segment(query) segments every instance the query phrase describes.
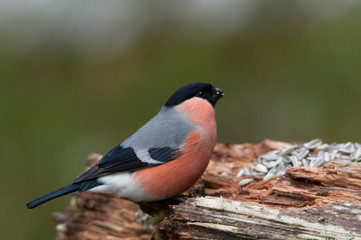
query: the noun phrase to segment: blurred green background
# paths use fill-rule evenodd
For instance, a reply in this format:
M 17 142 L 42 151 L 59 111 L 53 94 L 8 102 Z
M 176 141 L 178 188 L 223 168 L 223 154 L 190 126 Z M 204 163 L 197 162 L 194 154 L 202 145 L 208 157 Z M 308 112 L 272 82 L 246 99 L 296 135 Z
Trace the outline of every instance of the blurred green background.
M 33 210 L 26 209 L 25 204 L 36 197 L 69 183 L 82 171 L 87 155 L 92 152 L 104 153 L 123 140 L 155 115 L 167 98 L 180 86 L 197 81 L 209 82 L 221 88 L 227 95 L 217 104 L 218 141 L 235 143 L 258 142 L 265 138 L 286 141 L 307 141 L 317 137 L 329 142 L 360 141 L 361 39 L 361 3 L 357 1 L 314 0 L 270 1 L 265 0 L 229 1 L 205 0 L 189 1 L 73 1 L 30 0 L 26 1 L 0 1 L 0 162 L 1 198 L 0 239 L 55 239 L 55 225 L 51 217 L 51 212 L 64 210 L 69 202 L 69 197 L 60 198 Z

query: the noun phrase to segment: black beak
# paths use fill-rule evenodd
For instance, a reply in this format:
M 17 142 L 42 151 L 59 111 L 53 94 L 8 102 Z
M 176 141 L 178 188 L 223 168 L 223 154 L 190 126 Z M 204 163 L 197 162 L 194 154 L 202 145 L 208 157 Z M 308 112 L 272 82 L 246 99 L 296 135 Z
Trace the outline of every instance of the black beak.
M 224 94 L 222 90 L 216 87 L 214 87 L 212 99 L 213 106 L 215 105 L 218 100 L 224 96 Z
M 224 94 L 222 90 L 216 87 L 215 87 L 214 91 L 216 95 L 222 97 Z

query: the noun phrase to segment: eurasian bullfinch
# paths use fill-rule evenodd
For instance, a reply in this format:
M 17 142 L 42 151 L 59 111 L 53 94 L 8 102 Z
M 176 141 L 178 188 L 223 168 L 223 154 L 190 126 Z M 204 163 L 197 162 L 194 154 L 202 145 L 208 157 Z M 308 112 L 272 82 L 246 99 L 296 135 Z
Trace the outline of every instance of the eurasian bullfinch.
M 191 187 L 201 176 L 209 163 L 216 141 L 217 133 L 214 107 L 218 100 L 223 96 L 223 92 L 218 88 L 206 83 L 191 83 L 177 90 L 167 101 L 156 116 L 149 121 L 131 136 L 104 155 L 98 163 L 73 181 L 73 183 L 41 197 L 27 204 L 30 209 L 42 204 L 50 200 L 69 193 L 86 191 L 102 193 L 113 193 L 135 202 L 160 200 L 177 195 Z

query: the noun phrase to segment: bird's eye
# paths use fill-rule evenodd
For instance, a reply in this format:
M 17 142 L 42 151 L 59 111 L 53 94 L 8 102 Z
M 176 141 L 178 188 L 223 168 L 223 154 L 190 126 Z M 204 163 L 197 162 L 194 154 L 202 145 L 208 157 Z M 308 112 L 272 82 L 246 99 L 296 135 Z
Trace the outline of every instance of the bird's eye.
M 199 91 L 196 95 L 196 96 L 204 98 L 203 97 L 205 96 L 205 92 L 201 91 Z

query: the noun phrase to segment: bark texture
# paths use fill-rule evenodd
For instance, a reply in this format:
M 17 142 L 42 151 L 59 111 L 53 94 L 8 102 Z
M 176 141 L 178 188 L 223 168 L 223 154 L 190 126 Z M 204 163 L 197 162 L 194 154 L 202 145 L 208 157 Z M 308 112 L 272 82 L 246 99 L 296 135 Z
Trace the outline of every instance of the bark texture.
M 141 203 L 140 207 L 136 204 L 112 195 L 85 193 L 74 195 L 72 203 L 65 213 L 53 213 L 54 218 L 58 223 L 58 239 L 148 239 L 152 236 L 157 239 L 361 239 L 361 165 L 347 162 L 331 162 L 319 168 L 298 167 L 289 169 L 286 175 L 277 177 L 264 181 L 260 177 L 250 184 L 239 188 L 238 182 L 244 178 L 237 178 L 236 175 L 241 168 L 252 166 L 256 158 L 263 153 L 288 145 L 288 143 L 266 140 L 259 144 L 217 144 L 211 161 L 205 173 L 199 181 L 182 196 L 158 202 Z M 100 155 L 91 155 L 88 166 L 96 163 Z M 150 214 L 152 218 L 143 212 Z

